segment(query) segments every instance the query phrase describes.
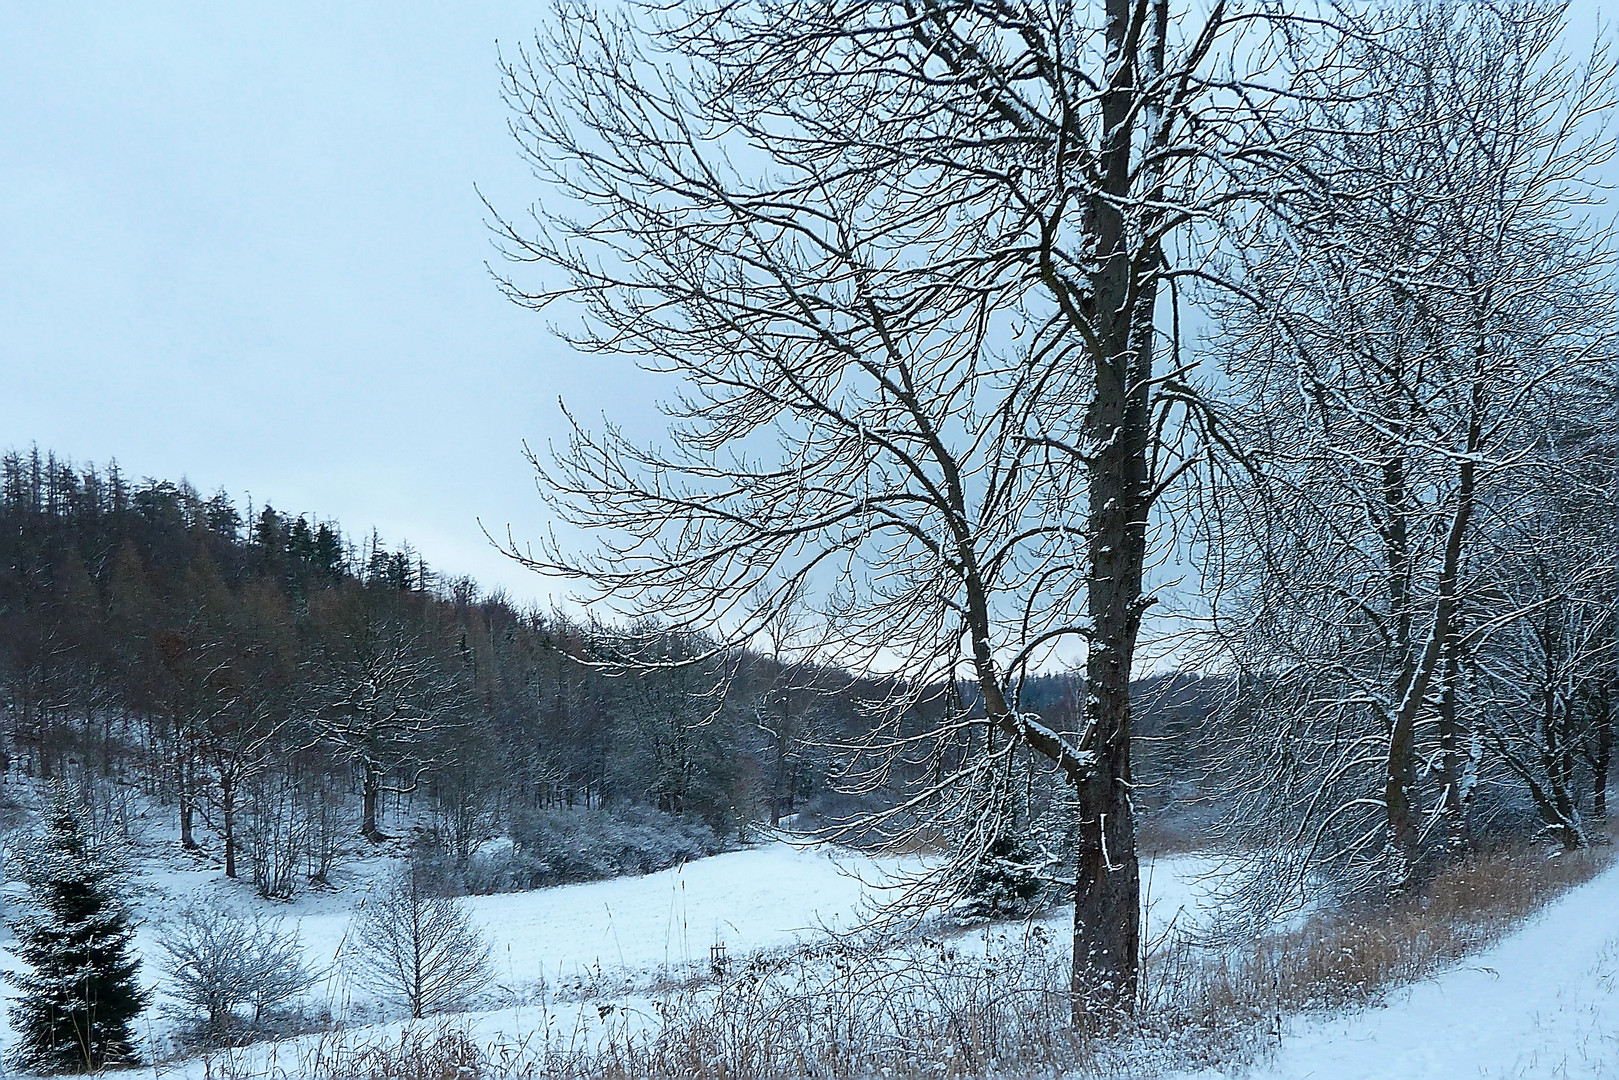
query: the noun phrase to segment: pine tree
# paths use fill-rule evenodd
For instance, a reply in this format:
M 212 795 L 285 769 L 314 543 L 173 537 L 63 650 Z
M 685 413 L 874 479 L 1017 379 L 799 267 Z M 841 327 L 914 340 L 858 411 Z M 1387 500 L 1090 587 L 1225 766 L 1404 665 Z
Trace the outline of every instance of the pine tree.
M 149 1001 L 135 979 L 140 961 L 129 951 L 134 932 L 128 911 L 118 899 L 119 867 L 101 848 L 88 842 L 80 818 L 60 788 L 53 793 L 44 832 L 17 857 L 21 878 L 29 888 L 31 913 L 11 924 L 18 940 L 13 950 L 32 970 L 4 974 L 21 993 L 12 1008 L 11 1023 L 18 1040 L 8 1054 L 10 1065 L 44 1073 L 85 1072 L 134 1061 L 129 1025 Z

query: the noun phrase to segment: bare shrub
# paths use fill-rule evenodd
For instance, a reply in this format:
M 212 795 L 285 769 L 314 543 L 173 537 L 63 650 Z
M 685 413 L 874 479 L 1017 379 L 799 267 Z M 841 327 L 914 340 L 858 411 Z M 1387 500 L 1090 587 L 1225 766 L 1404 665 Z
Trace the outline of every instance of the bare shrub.
M 243 917 L 215 904 L 193 901 L 166 922 L 158 944 L 163 955 L 162 968 L 169 981 L 167 990 L 180 1003 L 169 1010 L 183 1018 L 200 1022 L 200 1034 L 210 1041 L 226 1041 L 255 1031 L 277 1006 L 283 1005 L 307 991 L 316 978 L 303 962 L 298 933 L 285 931 L 280 922 L 258 913 Z M 237 1010 L 250 1007 L 251 1015 L 244 1018 Z
M 284 772 L 255 778 L 248 790 L 246 827 L 244 837 L 248 863 L 255 888 L 264 897 L 291 897 L 296 889 L 299 858 L 306 844 L 305 831 L 296 812 L 296 790 L 290 778 Z
M 491 982 L 493 975 L 488 946 L 457 900 L 431 892 L 425 874 L 413 864 L 396 875 L 369 898 L 356 930 L 358 953 L 357 975 L 360 982 L 385 997 L 407 1005 L 414 1019 L 457 1009 Z

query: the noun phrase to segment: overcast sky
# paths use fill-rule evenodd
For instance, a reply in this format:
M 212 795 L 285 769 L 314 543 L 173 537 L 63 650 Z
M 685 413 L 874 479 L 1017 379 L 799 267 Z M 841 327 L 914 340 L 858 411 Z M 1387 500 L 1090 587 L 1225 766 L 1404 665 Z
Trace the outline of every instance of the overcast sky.
M 277 4 L 50 2 L 0 6 L 0 448 L 39 446 L 98 463 L 116 457 L 132 476 L 189 477 L 196 486 L 339 520 L 354 534 L 375 526 L 390 543 L 409 540 L 434 564 L 532 600 L 548 597 L 550 586 L 498 556 L 477 525 L 536 536 L 545 520 L 520 450 L 524 438 L 540 445 L 557 430 L 559 396 L 586 419 L 607 411 L 632 429 L 653 430 L 653 387 L 630 367 L 579 358 L 550 336 L 544 320 L 501 299 L 483 265 L 493 257 L 474 183 L 504 209 L 519 211 L 539 192 L 514 154 L 499 93 L 497 40 L 513 47 L 545 16 L 543 2 Z M 1576 41 L 1588 42 L 1598 6 L 1575 0 Z
M 544 318 L 513 307 L 497 293 L 484 266 L 493 257 L 475 184 L 508 210 L 521 211 L 538 191 L 514 153 L 499 92 L 497 39 L 510 47 L 532 32 L 545 7 L 534 2 L 279 4 L 52 2 L 0 8 L 0 447 L 39 446 L 97 463 L 115 457 L 132 476 L 189 477 L 196 486 L 338 519 L 356 534 L 375 525 L 389 542 L 409 539 L 434 564 L 536 599 L 550 587 L 489 549 L 476 521 L 532 536 L 544 520 L 520 446 L 555 432 L 560 395 L 582 416 L 644 412 L 634 372 L 577 357 L 550 336 Z

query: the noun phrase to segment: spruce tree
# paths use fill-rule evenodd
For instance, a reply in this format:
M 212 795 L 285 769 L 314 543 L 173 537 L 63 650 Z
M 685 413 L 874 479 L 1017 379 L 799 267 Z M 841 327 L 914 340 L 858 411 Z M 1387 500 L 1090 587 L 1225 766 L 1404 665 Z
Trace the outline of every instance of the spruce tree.
M 4 973 L 21 994 L 10 1010 L 17 1041 L 6 1056 L 13 1067 L 44 1073 L 85 1072 L 134 1061 L 129 1025 L 147 1004 L 148 996 L 135 981 L 139 963 L 130 948 L 135 928 L 116 891 L 122 876 L 116 862 L 85 836 L 82 822 L 61 789 L 54 792 L 43 832 L 18 854 L 19 875 L 29 888 L 30 913 L 11 923 L 18 940 L 13 950 L 32 970 Z

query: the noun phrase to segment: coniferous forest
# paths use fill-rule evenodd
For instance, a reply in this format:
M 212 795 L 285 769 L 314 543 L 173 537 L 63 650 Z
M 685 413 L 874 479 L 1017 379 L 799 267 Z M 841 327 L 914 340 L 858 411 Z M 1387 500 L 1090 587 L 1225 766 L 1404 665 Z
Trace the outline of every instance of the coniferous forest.
M 382 840 L 402 807 L 451 863 L 464 867 L 491 834 L 511 835 L 515 851 L 484 887 L 520 886 L 648 868 L 731 844 L 750 818 L 790 815 L 824 784 L 826 764 L 807 750 L 808 725 L 837 724 L 838 696 L 807 692 L 830 678 L 752 656 L 634 673 L 613 663 L 621 642 L 608 627 L 520 608 L 464 579 L 440 575 L 408 548 L 347 536 L 337 524 L 202 495 L 184 482 L 128 479 L 115 465 L 82 467 L 38 450 L 4 456 L 0 527 L 0 690 L 6 706 L 3 764 L 23 774 L 82 785 L 85 801 L 116 826 L 135 792 L 171 810 L 185 848 L 209 847 L 231 876 L 249 879 L 265 895 L 284 895 L 327 876 L 353 836 Z M 557 830 L 597 837 L 597 848 L 560 858 L 544 846 Z M 673 634 L 658 642 L 670 660 L 692 654 L 702 644 Z M 742 665 L 746 677 L 715 698 L 721 664 Z M 794 679 L 805 692 L 797 708 L 786 690 Z

